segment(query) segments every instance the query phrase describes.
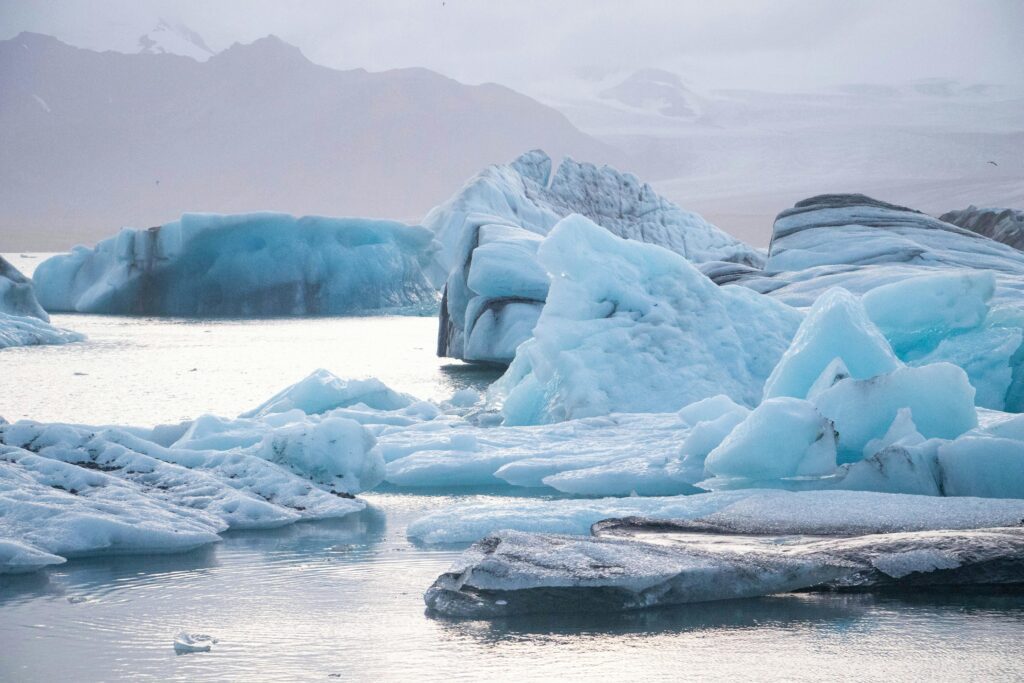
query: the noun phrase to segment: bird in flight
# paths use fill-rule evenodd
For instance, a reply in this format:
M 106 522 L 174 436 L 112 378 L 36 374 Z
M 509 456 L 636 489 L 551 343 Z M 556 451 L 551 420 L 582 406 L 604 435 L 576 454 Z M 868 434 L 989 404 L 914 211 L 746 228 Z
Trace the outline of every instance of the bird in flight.
M 995 161 L 991 161 L 991 160 L 986 163 L 993 165 L 994 166 L 998 166 L 998 165 Z

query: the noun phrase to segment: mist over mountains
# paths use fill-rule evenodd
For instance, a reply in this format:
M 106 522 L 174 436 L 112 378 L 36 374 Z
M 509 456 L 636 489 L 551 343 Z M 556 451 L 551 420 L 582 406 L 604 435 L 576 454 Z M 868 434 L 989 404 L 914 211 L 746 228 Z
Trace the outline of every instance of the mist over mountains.
M 378 72 L 332 70 L 309 62 L 298 49 L 272 36 L 247 45 L 236 45 L 201 62 L 144 45 L 148 53 L 133 55 L 77 49 L 45 35 L 25 33 L 0 43 L 0 145 L 5 150 L 0 168 L 0 225 L 6 249 L 65 249 L 77 242 L 91 242 L 123 225 L 156 226 L 187 211 L 240 212 L 263 208 L 300 214 L 359 215 L 419 221 L 425 212 L 457 190 L 465 180 L 490 163 L 512 159 L 526 149 L 542 147 L 552 153 L 600 162 L 620 162 L 622 154 L 576 129 L 560 112 L 498 84 L 467 86 L 423 68 Z
M 6 249 L 66 249 L 76 242 L 92 242 L 123 225 L 146 226 L 170 221 L 185 211 L 239 212 L 266 209 L 298 214 L 359 215 L 417 221 L 486 165 L 509 161 L 530 148 L 544 148 L 555 160 L 565 155 L 634 172 L 667 197 L 754 245 L 766 245 L 774 215 L 800 199 L 825 192 L 860 192 L 937 214 L 969 205 L 1024 207 L 1024 92 L 1005 85 L 930 78 L 898 85 L 861 83 L 803 92 L 778 92 L 697 87 L 685 75 L 655 68 L 613 70 L 587 67 L 522 94 L 496 84 L 466 85 L 426 69 L 338 70 L 313 64 L 296 48 L 273 36 L 216 53 L 190 28 L 162 20 L 138 40 L 138 55 L 77 49 L 45 35 L 26 33 L 0 43 L 0 225 Z

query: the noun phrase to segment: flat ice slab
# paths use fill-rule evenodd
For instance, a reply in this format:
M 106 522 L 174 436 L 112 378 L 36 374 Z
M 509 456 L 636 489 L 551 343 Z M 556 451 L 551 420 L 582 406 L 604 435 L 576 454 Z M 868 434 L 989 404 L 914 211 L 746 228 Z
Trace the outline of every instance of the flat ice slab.
M 871 588 L 883 586 L 998 585 L 1024 582 L 1024 527 L 963 530 L 921 531 L 834 537 L 736 535 L 715 530 L 656 529 L 626 530 L 619 526 L 613 534 L 585 537 L 504 531 L 477 542 L 425 592 L 427 608 L 446 617 L 491 618 L 527 613 L 571 611 L 575 613 L 625 610 L 766 595 L 804 589 Z

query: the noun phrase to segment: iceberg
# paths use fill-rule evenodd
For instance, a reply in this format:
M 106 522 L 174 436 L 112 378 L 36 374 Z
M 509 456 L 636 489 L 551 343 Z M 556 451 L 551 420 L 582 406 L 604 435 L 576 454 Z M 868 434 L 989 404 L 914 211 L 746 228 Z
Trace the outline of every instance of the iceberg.
M 837 445 L 839 462 L 854 462 L 863 458 L 865 448 L 870 441 L 884 437 L 902 409 L 909 409 L 918 432 L 926 438 L 954 439 L 977 426 L 977 415 L 974 405 L 974 392 L 963 370 L 947 362 L 918 367 L 902 367 L 890 373 L 863 380 L 849 378 L 840 381 L 814 398 L 813 402 L 818 411 L 832 422 L 838 435 Z
M 19 346 L 61 344 L 83 340 L 85 335 L 55 327 L 49 323 L 49 317 L 38 302 L 32 282 L 6 260 L 0 257 L 0 349 Z
M 817 299 L 798 329 L 792 342 L 768 377 L 764 387 L 764 398 L 784 397 L 807 398 L 823 373 L 827 375 L 829 384 L 838 376 L 865 379 L 894 370 L 901 365 L 886 339 L 871 321 L 859 298 L 840 288 L 834 288 L 824 293 Z M 837 359 L 841 363 L 830 372 L 826 372 Z
M 406 487 L 514 486 L 560 488 L 559 480 L 552 478 L 559 473 L 627 461 L 637 457 L 637 443 L 642 440 L 644 457 L 653 462 L 667 462 L 674 458 L 688 427 L 675 413 L 661 414 L 616 414 L 547 425 L 519 427 L 479 427 L 464 420 L 436 419 L 430 422 L 384 431 L 378 437 L 378 446 L 387 462 L 386 479 L 389 483 Z M 616 482 L 616 490 L 627 496 L 633 489 L 627 482 Z
M 286 396 L 297 399 L 284 412 L 269 409 L 254 417 L 226 418 L 206 415 L 185 423 L 147 428 L 0 421 L 0 571 L 26 571 L 59 562 L 63 558 L 102 553 L 178 552 L 217 541 L 225 529 L 271 529 L 299 521 L 342 517 L 365 509 L 365 503 L 353 495 L 377 486 L 385 477 L 385 462 L 374 433 L 402 424 L 425 423 L 438 416 L 416 405 L 382 410 L 359 403 L 308 414 L 297 407 L 311 395 L 309 378 L 278 394 L 280 401 L 267 404 L 280 407 Z M 312 375 L 320 387 L 345 388 L 353 385 L 321 371 Z M 363 383 L 377 397 L 403 397 L 375 380 Z
M 43 551 L 29 544 L 11 540 L 0 539 L 0 574 L 9 574 L 30 573 L 48 566 L 57 565 L 67 562 L 65 558 Z
M 1024 211 L 1017 209 L 981 208 L 972 205 L 965 209 L 948 212 L 940 216 L 940 220 L 953 224 L 1018 249 L 1024 249 Z
M 1024 498 L 1024 441 L 985 435 L 970 434 L 938 447 L 938 463 L 940 468 L 942 489 L 946 495 L 1000 498 Z
M 967 270 L 921 275 L 878 287 L 866 293 L 862 299 L 864 307 L 873 323 L 878 326 L 897 354 L 905 360 L 928 352 L 950 336 L 977 328 L 984 323 L 989 312 L 989 302 L 995 292 L 995 279 L 992 272 Z
M 0 312 L 15 316 L 36 318 L 45 322 L 49 322 L 49 317 L 37 300 L 32 281 L 25 276 L 7 260 L 0 256 Z
M 0 349 L 22 346 L 65 344 L 84 340 L 86 336 L 73 331 L 56 327 L 47 322 L 34 317 L 11 315 L 0 312 Z
M 431 233 L 423 227 L 388 221 L 355 218 L 295 217 L 283 214 L 258 213 L 233 215 L 185 214 L 179 220 L 149 229 L 126 228 L 92 248 L 77 247 L 69 254 L 53 256 L 39 265 L 34 278 L 40 302 L 48 311 L 180 316 L 266 316 L 329 315 L 380 312 L 431 314 L 437 310 L 437 292 L 428 277 L 435 247 Z
M 560 221 L 538 250 L 538 259 L 553 277 L 546 303 L 535 328 L 533 338 L 519 346 L 509 370 L 491 387 L 490 400 L 501 405 L 506 425 L 547 423 L 617 412 L 665 412 L 720 393 L 748 407 L 759 403 L 765 381 L 789 344 L 802 316 L 794 309 L 742 287 L 717 287 L 684 258 L 659 246 L 621 239 L 581 216 L 571 216 Z
M 768 259 L 763 269 L 718 269 L 710 274 L 716 281 L 746 286 L 798 307 L 807 307 L 831 288 L 841 287 L 862 297 L 864 308 L 902 361 L 915 365 L 947 361 L 964 368 L 976 389 L 978 405 L 1000 410 L 1024 409 L 1020 381 L 1024 349 L 1016 340 L 1019 333 L 1024 339 L 1024 312 L 1020 309 L 1024 287 L 1024 253 L 977 233 L 909 209 L 859 195 L 822 195 L 799 202 L 776 218 Z
M 765 401 L 756 408 L 705 458 L 705 469 L 715 478 L 697 484 L 706 489 L 714 489 L 742 482 L 745 487 L 755 486 L 765 481 L 826 476 L 836 469 L 837 435 L 831 420 L 822 416 L 811 402 L 788 397 L 777 397 Z
M 595 529 L 599 535 L 588 537 L 503 531 L 476 542 L 425 593 L 424 599 L 431 612 L 445 617 L 492 618 L 536 612 L 608 612 L 760 596 L 797 590 L 865 589 L 894 586 L 946 586 L 1018 584 L 1024 581 L 1024 527 L 882 533 L 820 538 L 800 536 L 785 528 L 765 535 L 740 535 L 706 524 L 627 524 Z
M 541 150 L 532 150 L 507 165 L 490 166 L 468 182 L 454 197 L 431 211 L 423 221 L 440 244 L 433 271 L 442 275 L 436 284 L 444 289 L 439 322 L 438 355 L 467 360 L 509 364 L 518 345 L 529 337 L 546 299 L 549 278 L 535 257 L 539 243 L 562 218 L 575 213 L 585 216 L 617 237 L 660 245 L 695 263 L 724 262 L 761 266 L 762 254 L 660 196 L 632 175 L 566 158 L 553 172 L 552 160 Z
M 242 414 L 243 418 L 263 417 L 298 409 L 307 415 L 318 414 L 339 408 L 361 405 L 378 410 L 395 410 L 407 407 L 414 401 L 413 397 L 396 392 L 377 379 L 353 380 L 342 379 L 323 369 L 317 369 L 303 380 L 286 388 L 259 406 Z
M 949 272 L 990 271 L 995 279 L 994 303 L 1019 303 L 1024 286 L 1024 253 L 972 231 L 910 209 L 856 194 L 819 195 L 797 202 L 795 206 L 780 213 L 775 222 L 767 260 L 762 270 L 726 269 L 713 275 L 770 295 L 794 306 L 808 307 L 818 296 L 835 285 L 861 295 L 878 287 L 921 275 Z
M 428 544 L 469 543 L 504 530 L 559 534 L 588 535 L 592 526 L 605 520 L 636 519 L 674 522 L 690 521 L 739 534 L 799 534 L 815 536 L 868 534 L 951 529 L 966 529 L 1018 525 L 1024 518 L 1024 500 L 965 497 L 941 497 L 847 490 L 824 490 L 797 492 L 779 490 L 743 489 L 683 496 L 550 500 L 541 498 L 460 503 L 443 507 L 412 522 L 406 532 L 411 539 Z

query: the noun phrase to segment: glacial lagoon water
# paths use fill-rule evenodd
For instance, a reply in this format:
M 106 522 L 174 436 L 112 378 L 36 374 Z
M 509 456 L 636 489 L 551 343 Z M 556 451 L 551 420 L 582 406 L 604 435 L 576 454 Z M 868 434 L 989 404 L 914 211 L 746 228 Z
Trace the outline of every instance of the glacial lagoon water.
M 405 493 L 387 489 L 365 494 L 369 509 L 342 520 L 300 524 L 272 531 L 227 533 L 221 543 L 188 554 L 77 559 L 48 572 L 0 579 L 0 681 L 99 680 L 550 680 L 786 679 L 791 680 L 1007 680 L 1024 678 L 1024 592 L 995 591 L 850 594 L 795 594 L 636 613 L 599 616 L 542 616 L 496 622 L 448 621 L 426 616 L 421 594 L 461 548 L 420 547 L 406 540 L 407 523 L 442 505 L 507 494 L 491 491 Z M 151 425 L 212 413 L 235 416 L 321 366 L 341 376 L 377 376 L 398 390 L 438 400 L 465 386 L 484 388 L 495 372 L 434 357 L 435 320 L 425 318 L 340 318 L 309 320 L 213 321 L 54 315 L 54 323 L 89 334 L 89 341 L 64 347 L 0 350 L 0 414 L 9 419 Z M 178 631 L 208 634 L 218 640 L 210 652 L 176 655 L 172 645 Z

